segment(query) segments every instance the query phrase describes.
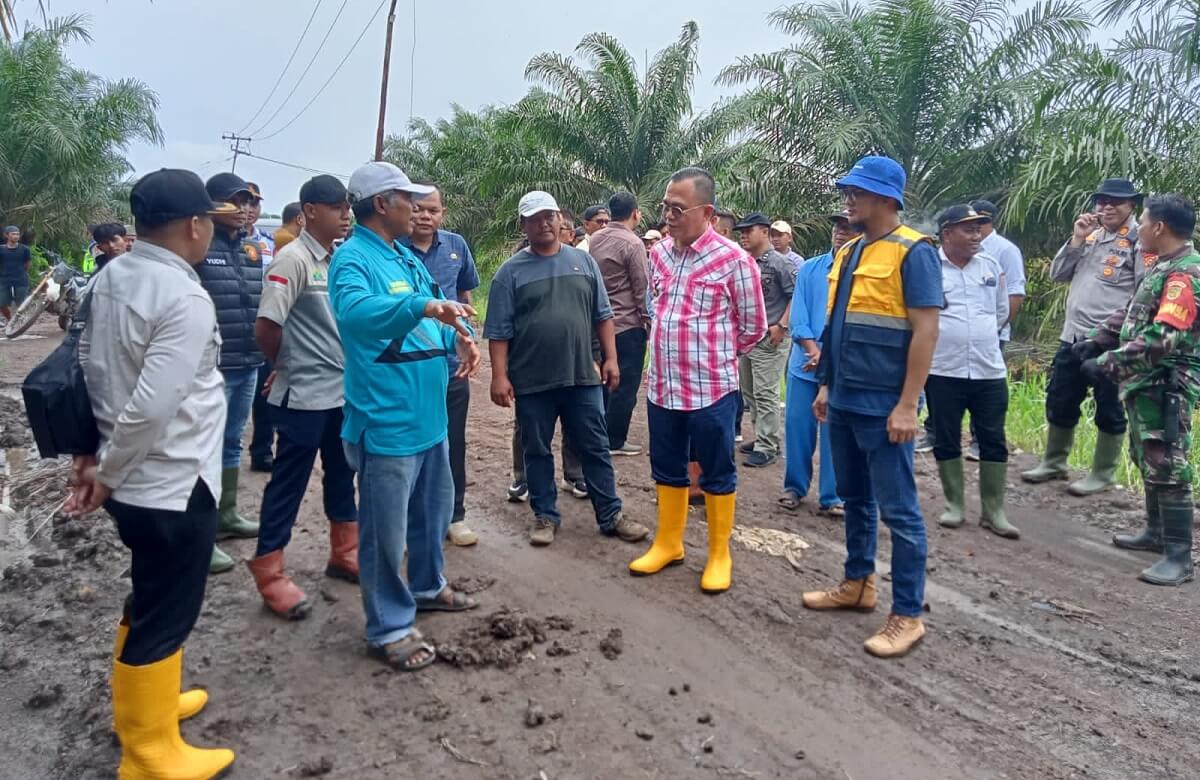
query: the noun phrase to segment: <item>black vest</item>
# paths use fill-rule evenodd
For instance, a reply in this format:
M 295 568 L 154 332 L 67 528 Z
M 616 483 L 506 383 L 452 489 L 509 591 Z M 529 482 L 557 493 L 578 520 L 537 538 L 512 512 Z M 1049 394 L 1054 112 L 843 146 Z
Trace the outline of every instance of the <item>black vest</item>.
M 265 361 L 256 343 L 254 329 L 262 289 L 263 273 L 262 258 L 258 246 L 242 233 L 232 238 L 218 225 L 205 259 L 196 269 L 202 284 L 213 300 L 222 343 L 219 368 L 223 370 L 257 367 Z

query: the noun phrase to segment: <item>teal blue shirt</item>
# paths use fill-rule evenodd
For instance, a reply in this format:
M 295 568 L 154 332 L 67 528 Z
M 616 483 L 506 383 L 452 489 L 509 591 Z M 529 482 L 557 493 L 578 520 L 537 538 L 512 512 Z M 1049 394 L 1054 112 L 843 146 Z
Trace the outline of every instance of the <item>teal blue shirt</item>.
M 423 315 L 429 300 L 442 297 L 424 264 L 400 244 L 389 245 L 371 230 L 359 224 L 351 238 L 335 251 L 330 269 L 329 294 L 345 352 L 345 402 L 342 438 L 376 455 L 400 457 L 418 454 L 442 442 L 447 436 L 446 390 L 448 382 L 447 357 L 454 354 L 456 330 Z

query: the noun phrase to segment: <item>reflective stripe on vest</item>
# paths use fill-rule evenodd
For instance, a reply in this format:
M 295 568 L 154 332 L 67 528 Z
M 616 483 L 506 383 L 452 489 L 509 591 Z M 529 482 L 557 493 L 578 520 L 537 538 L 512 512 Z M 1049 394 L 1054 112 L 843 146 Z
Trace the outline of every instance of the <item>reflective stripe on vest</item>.
M 852 284 L 845 316 L 846 322 L 900 330 L 910 330 L 900 270 L 909 250 L 920 241 L 932 241 L 928 237 L 902 224 L 897 229 L 864 247 L 857 266 L 853 272 Z M 838 293 L 838 284 L 842 270 L 857 247 L 864 239 L 860 237 L 844 245 L 838 252 L 829 277 L 829 295 L 827 301 L 827 316 L 831 317 Z

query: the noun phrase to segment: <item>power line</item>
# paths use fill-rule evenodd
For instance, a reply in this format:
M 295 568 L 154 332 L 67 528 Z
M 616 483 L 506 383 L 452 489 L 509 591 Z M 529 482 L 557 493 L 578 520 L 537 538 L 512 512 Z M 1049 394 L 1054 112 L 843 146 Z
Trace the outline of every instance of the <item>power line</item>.
M 267 96 L 254 114 L 236 134 L 241 134 L 251 125 L 264 110 L 275 93 L 295 58 L 301 45 L 305 38 L 318 11 L 322 4 L 323 0 L 317 0 L 310 16 L 286 63 Z
M 291 120 L 274 132 L 260 138 L 259 140 L 267 140 L 278 135 L 287 129 L 302 116 L 315 102 L 334 79 L 348 60 L 371 27 L 376 18 L 388 0 L 382 0 L 345 56 L 313 97 Z
M 226 140 L 234 142 L 230 149 L 233 151 L 232 166 L 231 171 L 236 173 L 236 167 L 238 156 L 248 153 L 241 148 L 241 143 L 245 142 L 249 143 L 252 139 L 248 137 L 241 136 L 235 133 L 222 134 L 222 140 Z
M 244 151 L 240 154 L 245 157 L 311 173 L 320 174 L 331 175 L 341 179 L 350 179 L 349 175 L 321 170 L 282 161 Z
M 266 129 L 294 95 L 315 63 L 318 56 L 324 47 L 347 5 L 348 0 L 344 0 L 309 62 L 288 94 L 266 121 L 250 134 L 259 135 Z

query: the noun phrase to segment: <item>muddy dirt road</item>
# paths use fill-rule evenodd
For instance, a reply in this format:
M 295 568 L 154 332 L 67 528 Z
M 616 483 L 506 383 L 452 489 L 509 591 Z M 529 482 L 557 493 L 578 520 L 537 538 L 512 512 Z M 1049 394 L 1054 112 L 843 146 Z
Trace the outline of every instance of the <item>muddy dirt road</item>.
M 877 615 L 816 615 L 800 608 L 800 591 L 834 583 L 841 569 L 841 528 L 804 508 L 792 515 L 775 507 L 782 467 L 741 474 L 734 589 L 718 597 L 698 591 L 706 541 L 703 510 L 689 518 L 687 563 L 650 579 L 631 579 L 624 567 L 642 548 L 597 536 L 589 504 L 563 496 L 564 528 L 551 548 L 534 550 L 524 539 L 529 507 L 505 503 L 510 419 L 487 401 L 487 373 L 475 382 L 470 424 L 468 518 L 482 538 L 477 548 L 448 550 L 448 576 L 479 592 L 480 611 L 423 619 L 422 627 L 453 660 L 416 675 L 393 674 L 364 656 L 357 588 L 322 577 L 327 539 L 316 478 L 288 553 L 289 567 L 316 605 L 306 622 L 287 624 L 264 612 L 245 566 L 211 579 L 206 606 L 185 653 L 185 680 L 210 690 L 210 706 L 182 730 L 194 743 L 229 746 L 239 754 L 231 778 L 785 778 L 930 780 L 936 778 L 1196 778 L 1200 772 L 1200 588 L 1156 589 L 1133 579 L 1148 559 L 1109 546 L 1110 530 L 1138 523 L 1140 499 L 1118 492 L 1091 503 L 1013 482 L 1010 517 L 1024 532 L 1019 543 L 1000 540 L 971 524 L 952 532 L 931 523 L 926 642 L 910 657 L 889 663 L 865 655 L 861 643 L 885 617 L 889 591 Z M 126 587 L 126 556 L 106 516 L 51 520 L 26 548 L 21 546 L 62 495 L 49 477 L 21 480 L 34 462 L 7 475 L 14 510 L 1 546 L 7 568 L 0 586 L 0 772 L 3 778 L 111 778 L 119 755 L 111 740 L 107 679 L 114 626 Z M 623 458 L 616 463 L 627 512 L 653 524 L 654 506 L 647 458 Z M 0 343 L 0 380 L 15 383 L 54 340 Z M 927 515 L 940 511 L 932 459 L 923 455 L 921 492 Z M 265 477 L 247 473 L 240 507 L 256 513 Z M 253 554 L 253 541 L 226 545 L 240 561 Z M 632 439 L 645 442 L 644 419 L 639 411 Z M 881 532 L 881 563 L 889 558 L 887 532 Z

